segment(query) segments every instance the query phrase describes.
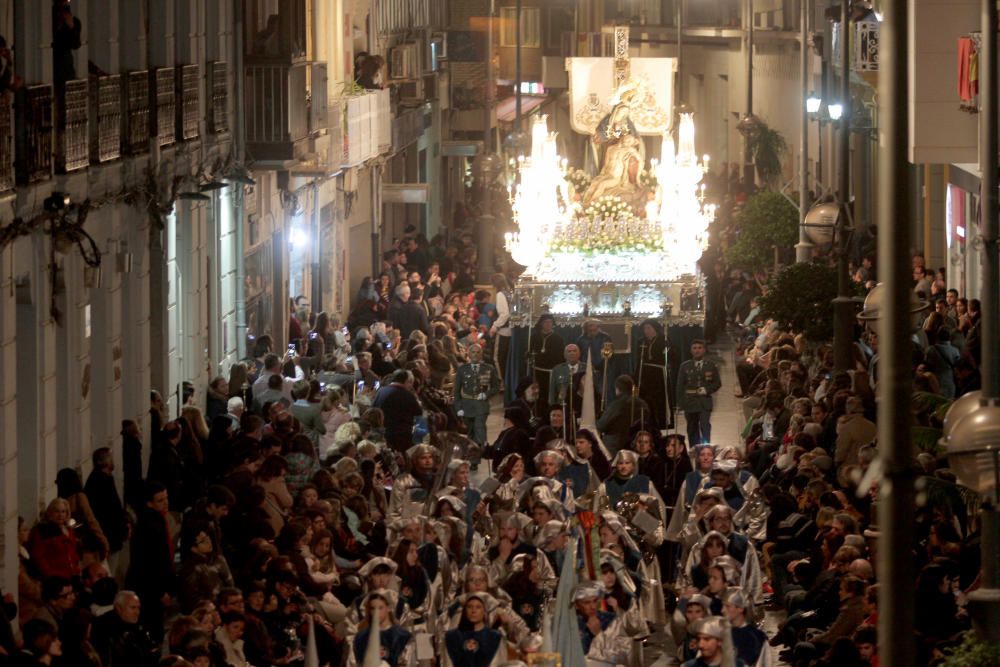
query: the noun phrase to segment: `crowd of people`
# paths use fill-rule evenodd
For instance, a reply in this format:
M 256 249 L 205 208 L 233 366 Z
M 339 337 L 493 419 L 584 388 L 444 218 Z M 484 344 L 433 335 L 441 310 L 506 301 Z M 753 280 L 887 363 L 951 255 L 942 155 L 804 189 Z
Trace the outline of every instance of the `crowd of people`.
M 683 665 L 878 665 L 876 549 L 878 480 L 867 474 L 877 455 L 874 390 L 878 377 L 878 342 L 872 331 L 859 329 L 853 369 L 834 372 L 830 345 L 815 346 L 759 314 L 760 281 L 724 267 L 703 266 L 716 280 L 706 325 L 718 336 L 727 330 L 737 339 L 736 386 L 724 388 L 719 359 L 702 339 L 694 341 L 683 362 L 659 321 L 645 320 L 632 373 L 604 379 L 597 360 L 608 335 L 592 320 L 568 343 L 547 314 L 535 322 L 531 344 L 498 433 L 487 434 L 486 418 L 499 405 L 511 348 L 509 277 L 496 273 L 491 290 L 474 289 L 475 249 L 466 237 L 451 245 L 410 233 L 384 256 L 384 274 L 364 281 L 344 325 L 300 296 L 290 303 L 288 348 L 275 350 L 269 335 L 254 338 L 252 356 L 212 382 L 204 396 L 185 386 L 180 414 L 171 418 L 159 393 L 151 393 L 149 461 L 136 423 L 122 423 L 122 487 L 116 483 L 115 456 L 108 447 L 96 450 L 86 480 L 74 469 L 59 470 L 56 497 L 39 520 L 21 519 L 18 604 L 4 597 L 9 624 L 0 623 L 0 665 L 260 667 L 283 665 L 517 665 L 539 651 L 554 651 L 552 627 L 569 617 L 580 654 L 600 664 L 640 665 L 653 634 L 667 629 Z M 929 491 L 914 515 L 919 531 L 916 638 L 923 664 L 933 664 L 968 625 L 964 600 L 978 580 L 978 531 L 969 501 L 940 457 L 925 451 L 914 462 Z M 980 312 L 914 256 L 914 289 L 929 311 L 914 334 L 914 378 L 919 391 L 949 399 L 978 387 Z M 710 428 L 715 393 L 732 390 L 741 400 L 745 427 L 737 434 Z M 766 608 L 786 612 L 776 634 L 769 638 L 760 626 Z M 872 287 L 875 268 L 866 260 L 855 266 L 854 280 Z M 929 407 L 914 417 L 926 425 L 938 418 Z M 602 408 L 588 415 L 587 391 Z

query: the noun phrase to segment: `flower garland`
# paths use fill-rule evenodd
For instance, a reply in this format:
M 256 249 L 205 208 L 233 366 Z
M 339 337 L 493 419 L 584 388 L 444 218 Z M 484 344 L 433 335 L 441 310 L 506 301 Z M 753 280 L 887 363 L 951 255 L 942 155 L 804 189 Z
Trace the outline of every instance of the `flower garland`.
M 593 202 L 573 219 L 566 227 L 558 229 L 551 246 L 551 251 L 557 253 L 609 254 L 632 253 L 650 253 L 662 251 L 664 247 L 662 233 L 658 226 L 651 221 L 636 216 L 625 202 L 614 196 L 604 196 Z

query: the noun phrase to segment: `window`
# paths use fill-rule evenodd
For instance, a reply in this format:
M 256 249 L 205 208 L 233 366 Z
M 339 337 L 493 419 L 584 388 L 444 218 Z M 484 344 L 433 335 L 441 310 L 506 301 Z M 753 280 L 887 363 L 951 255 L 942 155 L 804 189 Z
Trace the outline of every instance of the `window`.
M 521 47 L 538 48 L 540 45 L 540 10 L 536 8 L 526 8 L 522 7 L 521 12 Z M 515 7 L 502 7 L 500 11 L 501 26 L 500 35 L 500 47 L 513 47 L 517 46 L 516 23 L 516 15 L 517 11 Z

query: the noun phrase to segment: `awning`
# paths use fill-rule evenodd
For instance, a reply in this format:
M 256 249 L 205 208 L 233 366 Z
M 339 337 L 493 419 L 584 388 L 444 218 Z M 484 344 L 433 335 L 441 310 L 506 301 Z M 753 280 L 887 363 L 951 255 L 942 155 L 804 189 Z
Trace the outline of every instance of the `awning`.
M 496 115 L 498 122 L 507 123 L 511 123 L 515 121 L 516 117 L 516 96 L 511 96 L 499 102 L 496 107 Z M 547 101 L 547 96 L 534 96 L 522 95 L 522 116 L 526 116 L 533 110 L 537 108 Z

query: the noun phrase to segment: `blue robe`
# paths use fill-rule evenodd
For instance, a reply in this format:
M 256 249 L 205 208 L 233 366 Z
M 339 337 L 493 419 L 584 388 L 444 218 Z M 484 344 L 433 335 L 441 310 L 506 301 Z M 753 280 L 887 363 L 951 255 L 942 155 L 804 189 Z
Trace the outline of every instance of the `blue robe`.
M 686 507 L 691 507 L 699 490 L 711 486 L 711 480 L 710 476 L 706 476 L 697 470 L 694 470 L 687 473 L 685 477 L 685 503 Z
M 624 480 L 615 475 L 604 481 L 605 489 L 612 508 L 619 502 L 625 493 L 648 494 L 651 484 L 650 480 L 646 475 L 636 474 Z
M 410 632 L 397 625 L 394 625 L 380 632 L 381 658 L 392 667 L 400 667 L 400 660 L 412 636 Z M 357 634 L 353 642 L 355 657 L 359 664 L 363 662 L 370 632 L 370 628 L 366 628 Z
M 733 645 L 736 655 L 745 662 L 750 665 L 756 664 L 761 654 L 764 643 L 768 641 L 767 635 L 758 628 L 752 625 L 748 624 L 738 628 L 731 628 Z
M 444 641 L 445 647 L 454 667 L 488 667 L 502 647 L 502 635 L 499 631 L 485 627 L 480 630 L 464 629 L 460 628 L 446 631 Z
M 572 461 L 561 469 L 557 475 L 557 479 L 565 484 L 571 484 L 574 496 L 578 498 L 586 493 L 591 481 L 591 466 L 588 462 L 579 463 Z
M 593 640 L 597 636 L 592 634 L 586 623 L 586 618 L 577 613 L 579 633 L 581 638 L 584 655 L 588 653 Z M 600 622 L 602 632 L 616 619 L 616 614 L 610 612 L 598 611 L 597 616 Z

